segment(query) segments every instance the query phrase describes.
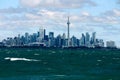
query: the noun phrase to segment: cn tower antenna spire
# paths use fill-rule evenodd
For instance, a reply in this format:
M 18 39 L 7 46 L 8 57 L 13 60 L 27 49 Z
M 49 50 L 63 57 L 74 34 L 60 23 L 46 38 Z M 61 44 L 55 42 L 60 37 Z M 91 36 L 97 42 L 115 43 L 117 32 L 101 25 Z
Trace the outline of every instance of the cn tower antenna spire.
M 68 28 L 68 47 L 70 47 L 70 26 L 69 15 L 68 18 L 67 24 Z

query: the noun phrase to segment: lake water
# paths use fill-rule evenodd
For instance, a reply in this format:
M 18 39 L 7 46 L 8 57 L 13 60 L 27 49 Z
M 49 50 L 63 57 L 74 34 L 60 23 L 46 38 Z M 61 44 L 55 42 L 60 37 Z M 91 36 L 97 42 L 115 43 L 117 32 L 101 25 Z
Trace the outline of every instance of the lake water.
M 26 48 L 1 48 L 0 51 L 0 80 L 120 80 L 120 50 L 106 49 L 44 49 Z

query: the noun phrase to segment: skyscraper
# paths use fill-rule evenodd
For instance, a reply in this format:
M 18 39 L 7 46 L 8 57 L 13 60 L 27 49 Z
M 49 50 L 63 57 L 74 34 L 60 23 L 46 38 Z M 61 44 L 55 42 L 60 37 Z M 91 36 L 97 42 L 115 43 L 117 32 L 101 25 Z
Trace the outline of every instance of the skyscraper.
M 90 36 L 88 32 L 87 31 L 85 38 L 85 43 L 86 47 L 89 47 L 90 45 Z
M 54 32 L 49 32 L 49 36 L 50 40 L 52 38 L 54 38 Z
M 44 36 L 45 33 L 43 32 L 45 32 L 43 28 L 42 27 L 39 29 L 39 33 L 38 42 L 43 42 Z
M 71 41 L 71 46 L 73 47 L 77 47 L 78 46 L 77 43 L 77 38 L 74 36 L 72 36 Z
M 68 46 L 66 44 L 66 37 L 65 33 L 63 33 L 62 38 L 62 47 Z
M 29 33 L 26 32 L 25 35 L 25 45 L 28 45 L 30 42 L 30 37 Z
M 56 37 L 55 43 L 56 47 L 62 47 L 62 38 L 60 34 Z
M 94 47 L 96 43 L 96 32 L 93 32 L 92 35 L 92 43 Z
M 18 34 L 18 36 L 17 43 L 18 41 L 17 45 L 20 46 L 21 44 L 21 42 L 20 37 L 21 39 L 20 34 Z M 11 38 L 10 37 L 10 39 L 11 39 Z
M 67 24 L 68 28 L 68 47 L 70 47 L 70 32 L 69 28 L 70 24 L 69 17 L 68 18 Z
M 54 32 L 49 32 L 49 47 L 53 47 L 54 45 Z
M 82 32 L 82 36 L 80 42 L 80 46 L 85 46 L 85 36 Z
M 46 35 L 46 30 L 44 28 L 44 40 Z

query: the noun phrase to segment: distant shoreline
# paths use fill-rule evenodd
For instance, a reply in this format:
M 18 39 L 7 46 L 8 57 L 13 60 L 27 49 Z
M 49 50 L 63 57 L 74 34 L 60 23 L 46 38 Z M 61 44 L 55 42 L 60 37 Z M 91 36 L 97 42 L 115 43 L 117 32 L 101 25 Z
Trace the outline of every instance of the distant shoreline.
M 116 48 L 104 47 L 93 47 L 95 48 L 89 47 L 82 47 L 84 46 L 78 47 L 46 47 L 34 46 L 9 46 L 11 47 L 5 46 L 0 46 L 0 48 L 35 48 L 48 49 L 118 49 L 119 51 L 119 48 L 114 47 Z

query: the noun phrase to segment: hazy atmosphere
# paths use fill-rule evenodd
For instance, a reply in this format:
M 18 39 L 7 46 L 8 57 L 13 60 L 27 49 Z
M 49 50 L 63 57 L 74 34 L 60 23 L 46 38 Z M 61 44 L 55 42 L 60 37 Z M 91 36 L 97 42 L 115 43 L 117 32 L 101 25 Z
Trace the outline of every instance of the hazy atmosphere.
M 70 28 L 70 34 L 71 36 L 74 35 L 78 38 L 80 38 L 82 33 L 90 32 L 88 33 L 96 32 L 98 37 L 102 39 L 104 39 L 104 41 L 108 40 L 112 40 L 115 41 L 117 46 L 120 47 L 120 0 L 0 0 L 0 40 L 1 42 L 4 38 L 17 36 L 19 34 L 23 35 L 25 32 L 34 33 L 38 31 L 40 27 L 46 28 L 47 32 L 54 31 L 56 36 L 57 35 L 59 34 L 66 33 L 67 35 L 67 17 L 70 16 L 70 23 L 71 21 Z

